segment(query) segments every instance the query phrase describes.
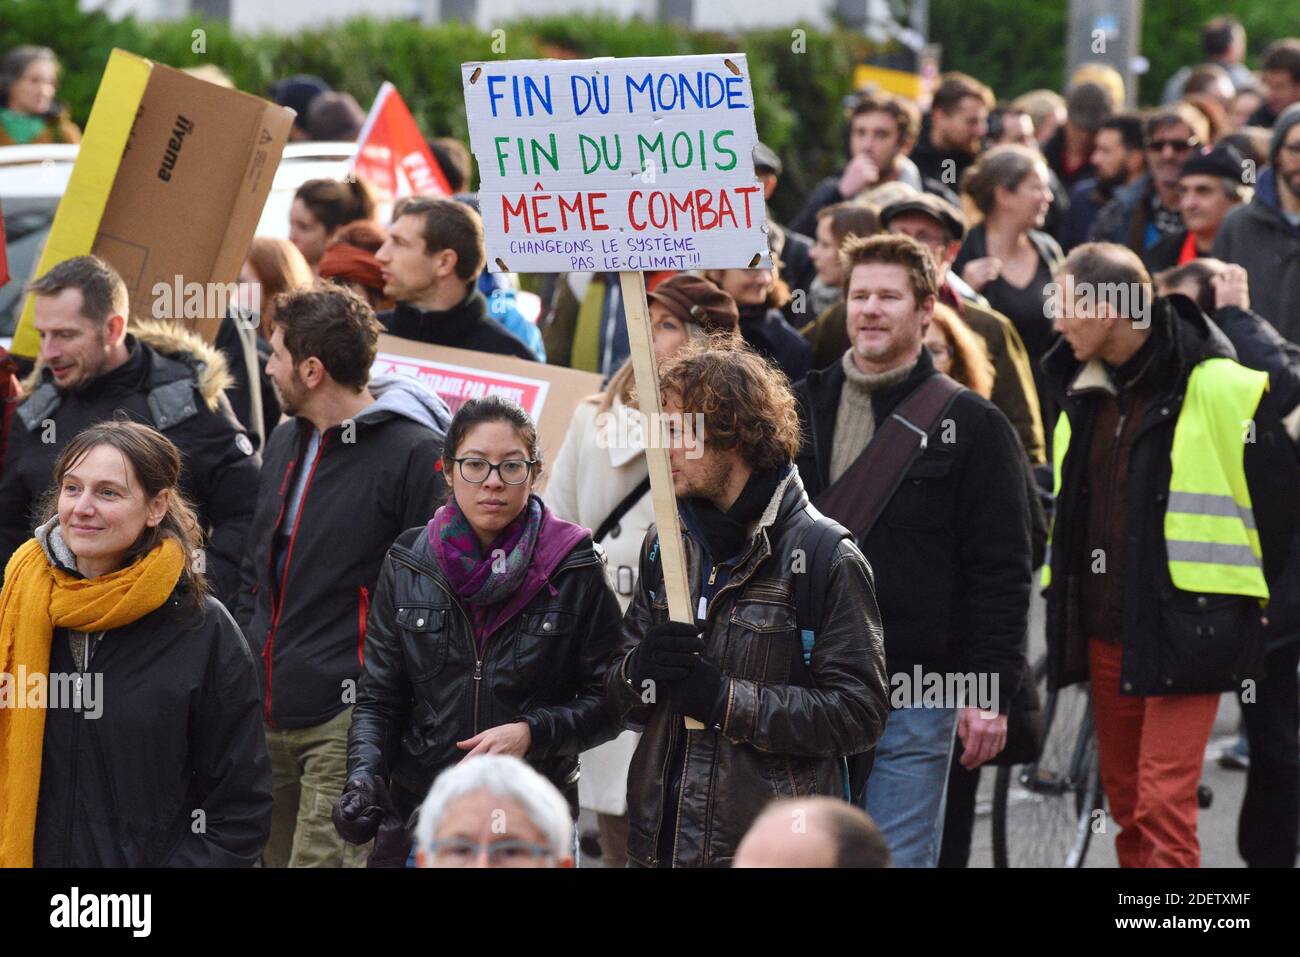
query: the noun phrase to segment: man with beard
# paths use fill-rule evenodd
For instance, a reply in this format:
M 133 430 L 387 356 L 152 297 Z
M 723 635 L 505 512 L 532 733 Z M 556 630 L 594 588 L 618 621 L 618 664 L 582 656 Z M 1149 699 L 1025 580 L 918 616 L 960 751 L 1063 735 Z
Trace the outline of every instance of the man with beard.
M 164 323 L 138 324 L 127 332 L 128 290 L 116 270 L 95 256 L 81 256 L 60 263 L 30 285 L 35 311 L 34 326 L 41 339 L 36 385 L 14 413 L 0 488 L 0 569 L 33 532 L 32 513 L 51 482 L 55 461 L 67 442 L 86 427 L 120 414 L 158 429 L 178 447 L 183 457 L 182 488 L 196 508 L 209 543 L 201 556 L 218 598 L 229 603 L 234 597 L 258 479 L 258 462 L 252 443 L 237 421 L 223 392 L 229 378 L 224 357 L 196 335 Z
M 930 191 L 937 191 L 930 183 L 936 183 L 955 194 L 964 172 L 974 161 L 982 149 L 990 111 L 995 104 L 993 93 L 988 87 L 971 77 L 961 73 L 954 72 L 945 75 L 933 98 L 931 111 L 925 118 L 915 145 L 910 155 Z
M 1250 300 L 1254 309 L 1269 319 L 1281 333 L 1293 342 L 1300 343 L 1300 103 L 1285 109 L 1274 126 L 1270 149 L 1270 166 L 1259 175 L 1253 200 L 1229 213 L 1222 223 L 1213 248 L 1214 257 L 1243 265 L 1248 271 Z
M 940 856 L 949 768 L 956 737 L 963 741 L 962 765 L 971 770 L 996 756 L 1006 744 L 1007 711 L 1023 671 L 1031 582 L 1031 523 L 1026 456 L 1009 422 L 992 403 L 937 372 L 923 341 L 940 291 L 934 260 L 923 244 L 905 235 L 852 239 L 843 246 L 850 346 L 838 363 L 812 373 L 796 387 L 804 438 L 796 465 L 815 506 L 849 527 L 873 570 L 883 619 L 889 623 L 885 643 L 894 706 L 877 750 L 865 793 L 865 808 L 885 835 L 896 867 L 935 867 Z M 947 687 L 956 674 L 984 675 L 996 690 L 982 707 L 958 694 L 925 701 L 909 675 L 931 674 Z
M 781 372 L 748 348 L 689 346 L 660 368 L 670 459 L 695 621 L 670 622 L 657 530 L 652 526 L 645 539 L 637 588 L 624 619 L 622 642 L 605 679 L 610 706 L 629 728 L 643 729 L 628 777 L 629 861 L 654 868 L 730 865 L 742 838 L 772 798 L 852 793 L 844 757 L 865 752 L 877 744 L 888 708 L 880 620 L 869 568 L 845 531 L 811 507 L 793 460 L 800 441 L 795 401 Z M 694 717 L 704 728 L 686 728 L 682 716 Z
M 1160 109 L 1147 118 L 1144 131 L 1145 147 L 1149 172 L 1136 182 L 1117 191 L 1116 196 L 1099 211 L 1090 234 L 1092 240 L 1126 245 L 1140 256 L 1164 237 L 1182 231 L 1184 227 L 1179 210 L 1181 196 L 1179 185 L 1182 165 L 1195 150 L 1209 142 L 1209 127 L 1204 116 L 1188 104 L 1180 102 L 1171 107 Z
M 1095 175 L 1079 182 L 1071 190 L 1067 212 L 1060 236 L 1061 245 L 1066 251 L 1086 241 L 1096 217 L 1101 208 L 1112 199 L 1118 189 L 1135 184 L 1147 169 L 1143 148 L 1142 120 L 1136 114 L 1128 113 L 1109 117 L 1099 125 L 1091 158 Z
M 361 864 L 357 849 L 345 846 L 330 820 L 331 807 L 346 783 L 346 743 L 364 649 L 368 607 L 387 549 L 402 531 L 428 521 L 446 492 L 438 468 L 450 415 L 444 403 L 412 378 L 370 378 L 380 327 L 368 304 L 350 291 L 326 287 L 286 294 L 277 300 L 268 371 L 290 419 L 277 426 L 269 438 L 235 617 L 261 661 L 266 738 L 273 771 L 273 830 L 262 860 L 267 867 L 335 867 Z

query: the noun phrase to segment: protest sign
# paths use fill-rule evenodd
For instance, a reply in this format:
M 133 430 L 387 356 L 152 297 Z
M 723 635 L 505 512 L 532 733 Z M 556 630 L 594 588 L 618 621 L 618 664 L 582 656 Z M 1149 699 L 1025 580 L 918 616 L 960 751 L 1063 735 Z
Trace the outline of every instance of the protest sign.
M 69 258 L 94 253 L 118 270 L 126 284 L 133 316 L 180 320 L 212 341 L 228 306 L 237 299 L 235 286 L 292 124 L 293 112 L 248 94 L 225 88 L 121 50 L 113 50 L 106 67 L 65 192 L 57 209 L 36 276 Z M 40 341 L 32 324 L 34 304 L 29 296 L 13 340 L 14 354 L 36 356 Z
M 545 461 L 554 462 L 565 437 L 575 409 L 582 399 L 599 391 L 602 383 L 599 375 L 504 356 L 440 346 L 381 334 L 371 375 L 405 375 L 421 381 L 445 401 L 453 413 L 466 401 L 496 393 L 518 402 L 538 424 L 539 438 Z
M 752 154 L 757 138 L 747 61 L 741 53 L 682 57 L 465 63 L 462 74 L 472 149 L 480 170 L 480 202 L 490 271 L 558 272 L 619 271 L 640 411 L 656 422 L 663 414 L 644 280 L 645 271 L 771 267 L 763 190 L 754 172 Z M 695 621 L 667 448 L 651 446 L 646 451 L 670 617 L 679 622 Z M 687 729 L 700 729 L 699 722 L 686 717 Z
M 449 196 L 451 190 L 444 173 L 429 148 L 414 118 L 393 84 L 385 81 L 381 86 L 358 139 L 358 147 L 352 163 L 352 171 L 374 187 L 385 204 L 410 195 Z
M 564 61 L 517 61 L 466 63 L 462 68 L 471 144 L 480 172 L 480 197 L 490 270 L 536 272 L 681 270 L 769 265 L 763 192 L 753 170 L 752 151 L 757 139 L 746 57 L 728 55 Z

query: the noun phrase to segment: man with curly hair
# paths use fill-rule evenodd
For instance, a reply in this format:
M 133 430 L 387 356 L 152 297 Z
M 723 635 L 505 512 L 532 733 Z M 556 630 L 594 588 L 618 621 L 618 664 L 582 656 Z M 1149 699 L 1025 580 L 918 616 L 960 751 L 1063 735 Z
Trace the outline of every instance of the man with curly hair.
M 611 704 L 627 726 L 643 731 L 628 779 L 629 860 L 648 867 L 728 866 L 749 827 L 771 799 L 847 794 L 847 757 L 869 751 L 880 737 L 887 712 L 881 623 L 868 566 L 846 531 L 813 510 L 792 462 L 801 442 L 795 403 L 785 378 L 775 367 L 744 346 L 714 341 L 681 352 L 660 369 L 669 456 L 681 520 L 695 622 L 670 622 L 657 531 L 647 532 L 636 591 L 624 620 L 622 643 L 606 679 Z M 703 723 L 704 729 L 687 729 L 684 715 Z

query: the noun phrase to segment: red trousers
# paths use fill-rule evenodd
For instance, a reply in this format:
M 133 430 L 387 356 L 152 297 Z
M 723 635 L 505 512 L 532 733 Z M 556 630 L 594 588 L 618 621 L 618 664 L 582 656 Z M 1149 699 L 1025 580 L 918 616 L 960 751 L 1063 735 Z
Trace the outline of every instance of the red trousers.
M 1120 867 L 1197 867 L 1201 864 L 1197 833 L 1197 793 L 1204 756 L 1219 704 L 1218 694 L 1193 694 L 1146 697 L 1120 694 L 1121 646 L 1094 638 L 1089 641 L 1090 673 L 1101 776 L 1112 819 L 1121 829 L 1115 840 Z

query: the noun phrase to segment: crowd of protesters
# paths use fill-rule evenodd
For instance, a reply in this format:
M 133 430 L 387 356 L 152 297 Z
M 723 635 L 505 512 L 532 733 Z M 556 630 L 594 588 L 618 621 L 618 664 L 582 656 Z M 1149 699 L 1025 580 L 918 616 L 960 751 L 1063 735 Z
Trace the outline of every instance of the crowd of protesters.
M 973 76 L 943 74 L 926 104 L 871 90 L 849 106 L 844 167 L 816 184 L 788 225 L 768 218 L 773 267 L 647 274 L 649 312 L 682 542 L 661 541 L 655 519 L 618 274 L 555 276 L 537 318 L 521 309 L 516 277 L 489 275 L 467 150 L 453 139 L 428 142 L 455 195 L 401 199 L 384 222 L 364 181 L 309 180 L 295 193 L 285 239 L 255 238 L 240 276 L 243 292 L 213 344 L 168 324 L 135 322 L 122 277 L 94 255 L 65 260 L 29 283 L 41 353 L 29 377 L 7 398 L 0 458 L 0 674 L 75 675 L 73 707 L 0 707 L 0 866 L 573 866 L 598 855 L 606 866 L 966 866 L 981 767 L 1036 759 L 1040 690 L 1028 656 L 1033 592 L 1046 595 L 1046 690 L 1086 683 L 1092 697 L 1101 780 L 1121 866 L 1198 867 L 1197 787 L 1222 693 L 1240 697 L 1247 782 L 1237 846 L 1249 866 L 1295 866 L 1300 811 L 1300 38 L 1275 41 L 1248 71 L 1241 23 L 1219 16 L 1203 28 L 1204 61 L 1173 75 L 1157 108 L 1131 111 L 1120 74 L 1096 63 L 1078 69 L 1062 93 L 1040 89 L 1005 103 Z M 600 373 L 605 386 L 578 406 L 554 463 L 544 463 L 537 423 L 506 398 L 471 399 L 455 411 L 416 379 L 371 375 L 381 334 Z M 79 140 L 55 95 L 59 65 L 52 50 L 19 46 L 0 60 L 0 144 Z M 355 140 L 365 119 L 359 104 L 311 76 L 293 76 L 270 93 L 295 111 L 294 139 Z M 899 698 L 899 675 L 988 677 L 991 700 Z M 667 555 L 685 559 L 693 621 L 670 618 Z M 761 143 L 753 157 L 767 199 L 781 188 L 782 159 Z M 581 810 L 595 814 L 595 833 L 577 834 Z

